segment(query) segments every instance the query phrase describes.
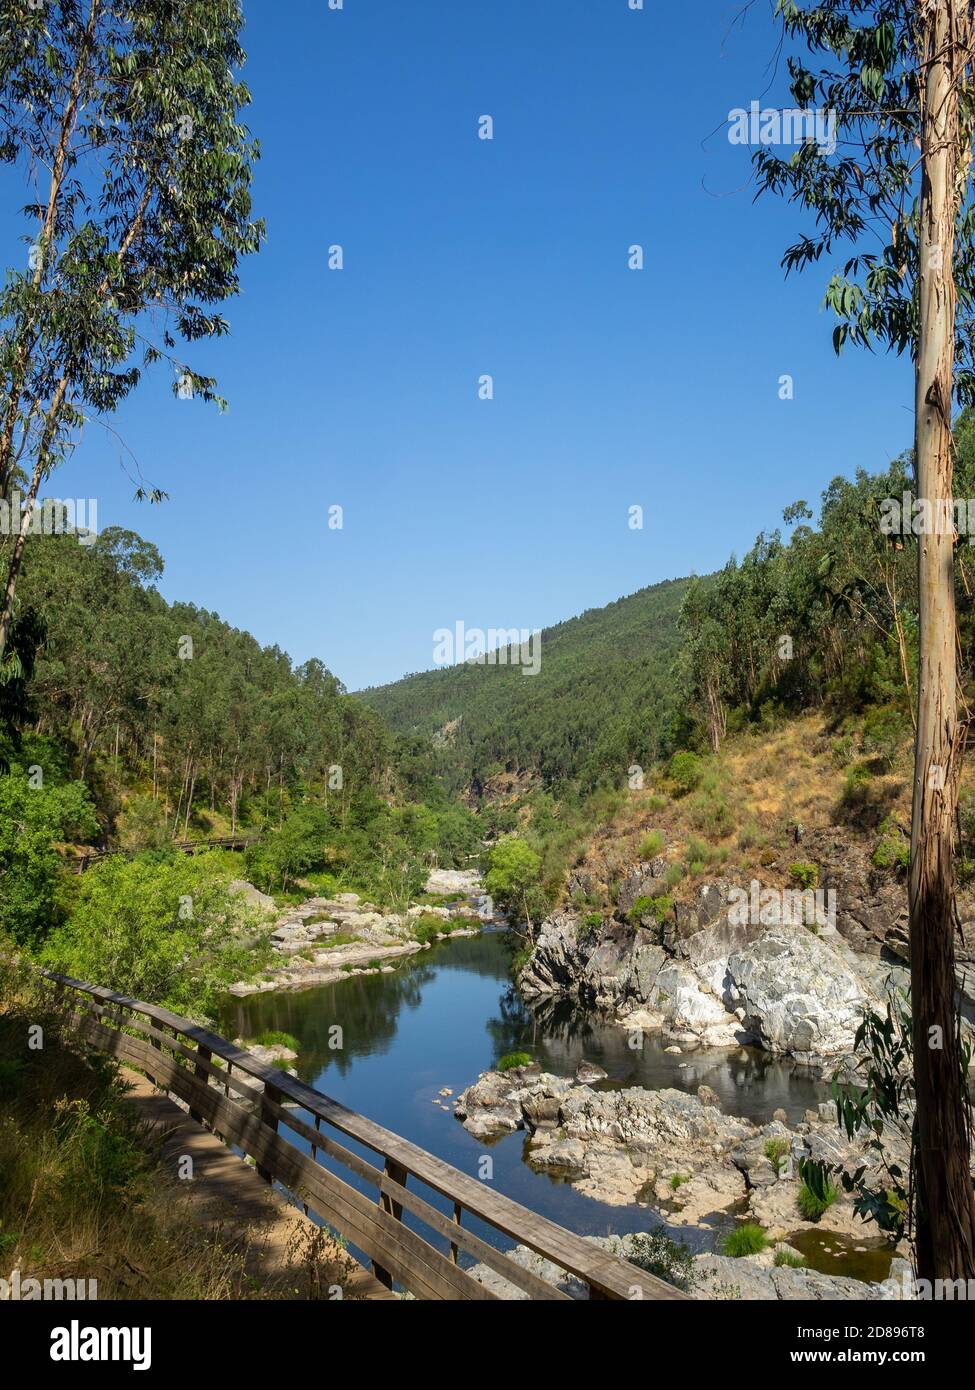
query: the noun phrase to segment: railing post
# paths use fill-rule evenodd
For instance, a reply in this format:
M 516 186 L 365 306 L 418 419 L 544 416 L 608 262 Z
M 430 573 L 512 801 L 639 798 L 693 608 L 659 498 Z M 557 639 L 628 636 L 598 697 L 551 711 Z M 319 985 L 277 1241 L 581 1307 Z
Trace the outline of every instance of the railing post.
M 453 1212 L 453 1221 L 460 1227 L 462 1214 L 462 1206 L 460 1202 L 455 1201 Z M 452 1263 L 456 1265 L 458 1263 L 459 1251 L 458 1246 L 452 1242 L 450 1245 L 450 1256 Z
M 269 1100 L 277 1104 L 281 1103 L 282 1093 L 266 1081 L 261 1107 L 260 1122 L 276 1133 L 278 1128 L 278 1120 L 271 1112 L 265 1102 Z M 274 1174 L 269 1170 L 258 1163 L 257 1168 L 258 1175 L 270 1184 L 274 1181 Z
M 385 1160 L 384 1169 L 385 1175 L 400 1186 L 405 1186 L 408 1179 L 408 1171 L 399 1164 L 387 1156 Z M 401 1204 L 397 1202 L 385 1193 L 380 1192 L 380 1204 L 383 1210 L 396 1220 L 401 1221 L 403 1209 Z M 391 1273 L 378 1263 L 373 1260 L 373 1272 L 377 1280 L 388 1288 L 392 1288 L 393 1280 Z
M 150 1042 L 152 1046 L 161 1053 L 162 1051 L 162 1043 L 156 1038 L 150 1038 Z M 156 1087 L 161 1088 L 162 1084 L 159 1078 L 147 1072 L 149 1079 Z M 129 1013 L 132 1011 L 125 1011 Z
M 207 1069 L 198 1062 L 194 1069 L 194 1075 L 202 1080 L 204 1085 L 209 1085 L 209 1075 Z M 211 1049 L 201 1044 L 197 1048 L 197 1055 L 205 1061 L 209 1061 L 212 1056 Z M 201 1124 L 204 1118 L 200 1112 L 191 1106 L 189 1113 L 191 1118 Z

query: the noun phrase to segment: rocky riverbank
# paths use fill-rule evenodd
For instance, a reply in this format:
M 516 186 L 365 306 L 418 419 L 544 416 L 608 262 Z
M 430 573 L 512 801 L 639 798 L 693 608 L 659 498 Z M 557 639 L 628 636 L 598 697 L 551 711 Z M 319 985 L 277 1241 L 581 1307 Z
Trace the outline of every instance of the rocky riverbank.
M 808 832 L 802 840 L 803 870 L 817 886 L 804 894 L 785 888 L 783 866 L 774 861 L 764 869 L 765 883 L 729 874 L 695 887 L 673 901 L 667 878 L 676 861 L 668 850 L 629 866 L 613 891 L 613 902 L 597 914 L 570 908 L 556 913 L 540 925 L 518 978 L 527 999 L 563 998 L 603 1012 L 631 1030 L 659 1033 L 681 1048 L 753 1046 L 825 1071 L 852 1051 L 855 1032 L 866 1010 L 883 1010 L 888 993 L 908 983 L 905 888 L 898 875 L 875 868 L 864 843 L 849 831 L 836 827 Z M 975 1016 L 970 950 L 959 947 L 959 983 L 967 1033 Z M 570 898 L 605 898 L 608 889 L 584 869 L 575 872 L 567 885 Z M 964 920 L 975 920 L 975 901 L 971 892 L 959 899 Z
M 687 1293 L 696 1300 L 777 1301 L 886 1301 L 911 1299 L 913 1290 L 910 1268 L 905 1260 L 894 1260 L 889 1277 L 883 1282 L 868 1282 L 809 1269 L 775 1265 L 774 1250 L 753 1257 L 731 1258 L 705 1253 L 692 1258 L 686 1269 Z M 583 1282 L 521 1244 L 507 1254 L 515 1262 L 576 1300 L 587 1300 L 588 1288 Z M 500 1298 L 524 1301 L 529 1296 L 484 1264 L 475 1265 L 469 1272 Z M 640 1258 L 641 1244 L 649 1238 L 644 1234 L 584 1238 L 625 1259 Z
M 875 1235 L 854 1212 L 852 1199 L 839 1184 L 835 1200 L 816 1222 L 805 1220 L 799 1208 L 799 1161 L 807 1158 L 851 1173 L 864 1166 L 870 1181 L 874 1157 L 861 1142 L 848 1143 L 838 1128 L 832 1103 L 807 1112 L 803 1121 L 791 1128 L 780 1111 L 765 1126 L 721 1112 L 715 1093 L 702 1085 L 695 1096 L 675 1089 L 613 1088 L 610 1082 L 560 1078 L 532 1066 L 485 1073 L 456 1099 L 455 1114 L 475 1136 L 487 1141 L 518 1129 L 526 1131 L 525 1160 L 532 1167 L 573 1182 L 584 1193 L 611 1206 L 643 1201 L 655 1206 L 670 1224 L 712 1228 L 734 1218 L 756 1222 L 772 1240 L 785 1240 L 799 1232 L 813 1230 L 863 1238 Z M 907 1148 L 903 1135 L 890 1131 L 884 1136 L 889 1153 L 906 1168 Z
M 352 975 L 397 968 L 393 962 L 429 948 L 434 941 L 445 936 L 477 934 L 492 918 L 491 906 L 484 897 L 479 875 L 475 871 L 432 870 L 424 893 L 454 899 L 444 904 L 415 904 L 402 913 L 386 911 L 348 891 L 332 898 L 313 896 L 297 906 L 280 911 L 273 900 L 242 880 L 233 885 L 251 904 L 266 913 L 273 962 L 258 980 L 236 982 L 228 992 L 237 997 L 277 990 L 292 990 L 324 985 Z

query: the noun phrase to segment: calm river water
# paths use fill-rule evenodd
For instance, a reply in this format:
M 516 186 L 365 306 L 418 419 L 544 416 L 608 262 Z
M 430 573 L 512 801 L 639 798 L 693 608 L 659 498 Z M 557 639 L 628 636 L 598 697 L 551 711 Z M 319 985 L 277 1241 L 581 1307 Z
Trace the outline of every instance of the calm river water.
M 791 1067 L 751 1051 L 671 1055 L 652 1039 L 637 1053 L 628 1048 L 625 1033 L 568 1007 L 532 1011 L 511 983 L 507 934 L 489 930 L 476 937 L 446 940 L 404 961 L 394 973 L 350 977 L 329 986 L 302 991 L 266 994 L 228 1002 L 221 1022 L 227 1037 L 253 1037 L 268 1029 L 285 1029 L 301 1042 L 295 1069 L 304 1081 L 476 1177 L 480 1157 L 488 1151 L 494 1159 L 494 1186 L 517 1201 L 584 1235 L 653 1229 L 660 1219 L 643 1204 L 611 1207 L 580 1194 L 571 1184 L 533 1171 L 523 1162 L 524 1133 L 514 1133 L 490 1144 L 472 1137 L 451 1114 L 437 1104 L 439 1088 L 450 1087 L 455 1096 L 506 1053 L 524 1050 L 555 1075 L 572 1075 L 582 1058 L 598 1063 L 610 1074 L 604 1085 L 638 1085 L 650 1088 L 674 1087 L 692 1092 L 703 1082 L 718 1092 L 723 1109 L 764 1123 L 781 1106 L 793 1122 L 827 1093 L 824 1087 Z M 680 1227 L 676 1231 L 695 1248 L 711 1248 L 715 1233 Z M 344 1031 L 343 1049 L 329 1050 L 329 1028 L 338 1023 Z

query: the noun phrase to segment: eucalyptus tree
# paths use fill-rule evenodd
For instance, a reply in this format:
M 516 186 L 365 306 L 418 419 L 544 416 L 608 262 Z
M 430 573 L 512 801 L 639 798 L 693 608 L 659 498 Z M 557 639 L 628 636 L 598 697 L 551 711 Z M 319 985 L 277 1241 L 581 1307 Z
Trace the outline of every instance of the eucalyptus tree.
M 181 345 L 226 334 L 228 326 L 216 307 L 237 293 L 239 258 L 260 247 L 264 224 L 251 218 L 250 184 L 257 147 L 239 116 L 251 98 L 238 73 L 245 58 L 238 39 L 243 19 L 239 0 L 6 0 L 0 11 L 0 159 L 16 167 L 25 186 L 27 233 L 23 267 L 10 270 L 0 296 L 0 499 L 22 483 L 26 492 L 22 524 L 7 544 L 0 593 L 0 662 L 8 646 L 16 587 L 34 507 L 43 483 L 76 444 L 85 421 L 109 416 L 140 382 L 146 365 L 169 361 L 174 394 L 221 403 L 213 378 L 199 374 L 177 355 Z M 160 491 L 139 485 L 139 493 L 158 499 Z M 7 659 L 8 675 L 15 676 L 16 659 Z
M 807 7 L 790 0 L 775 0 L 787 40 L 798 41 L 787 59 L 791 92 L 798 107 L 829 113 L 835 138 L 804 143 L 788 156 L 767 144 L 755 152 L 759 191 L 781 193 L 812 217 L 812 227 L 784 252 L 787 272 L 828 260 L 836 266 L 826 286 L 826 302 L 835 312 L 834 345 L 838 351 L 847 343 L 911 353 L 915 367 L 915 464 L 918 499 L 950 514 L 953 483 L 952 405 L 975 400 L 975 261 L 972 254 L 972 13 L 961 0 L 819 0 Z M 917 1152 L 917 1264 L 922 1277 L 975 1277 L 975 1200 L 969 1168 L 970 1138 L 955 990 L 954 837 L 959 769 L 966 730 L 957 713 L 956 627 L 952 528 L 935 527 L 918 541 L 919 663 L 909 894 Z

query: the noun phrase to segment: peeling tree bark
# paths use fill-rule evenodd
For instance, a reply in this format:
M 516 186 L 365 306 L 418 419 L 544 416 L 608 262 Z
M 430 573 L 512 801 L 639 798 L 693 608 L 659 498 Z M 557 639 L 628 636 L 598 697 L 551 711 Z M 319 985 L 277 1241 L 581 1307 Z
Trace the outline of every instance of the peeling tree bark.
M 970 1137 L 963 1087 L 955 972 L 954 828 L 963 731 L 958 724 L 953 529 L 935 524 L 932 533 L 919 536 L 919 670 L 909 892 L 914 1063 L 917 1109 L 917 1273 L 925 1279 L 975 1278 L 975 1201 L 969 1169 Z M 951 425 L 956 297 L 953 262 L 959 167 L 958 65 L 964 65 L 964 37 L 969 31 L 967 12 L 951 0 L 919 0 L 918 11 L 923 87 L 918 293 L 920 318 L 916 376 L 915 452 L 918 496 L 931 502 L 931 516 L 951 515 L 953 458 Z

